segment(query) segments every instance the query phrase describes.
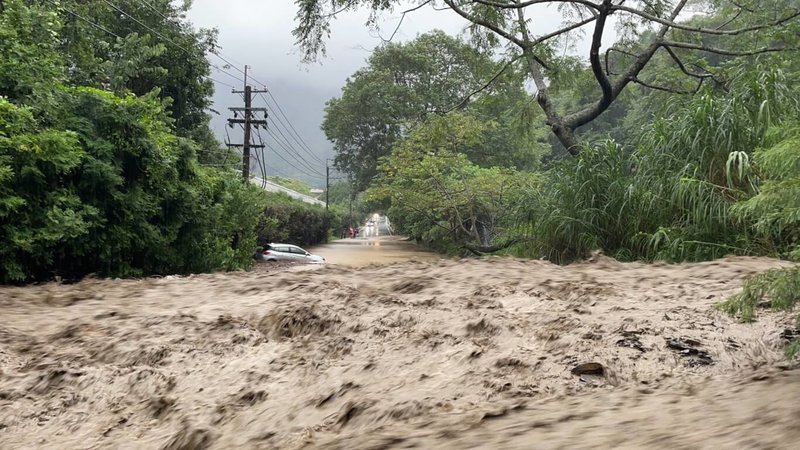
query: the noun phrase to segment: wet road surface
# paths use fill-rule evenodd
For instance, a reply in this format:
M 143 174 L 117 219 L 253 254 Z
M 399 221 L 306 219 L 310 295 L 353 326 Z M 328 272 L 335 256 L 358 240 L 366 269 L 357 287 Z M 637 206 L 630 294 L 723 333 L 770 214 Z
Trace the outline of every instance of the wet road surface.
M 362 237 L 341 239 L 322 245 L 310 247 L 306 250 L 312 253 L 325 257 L 327 264 L 339 264 L 359 267 L 374 264 L 383 264 L 413 260 L 420 261 L 428 261 L 443 258 L 438 254 L 427 250 L 417 245 L 411 241 L 407 241 L 400 237 L 386 236 L 379 237 Z

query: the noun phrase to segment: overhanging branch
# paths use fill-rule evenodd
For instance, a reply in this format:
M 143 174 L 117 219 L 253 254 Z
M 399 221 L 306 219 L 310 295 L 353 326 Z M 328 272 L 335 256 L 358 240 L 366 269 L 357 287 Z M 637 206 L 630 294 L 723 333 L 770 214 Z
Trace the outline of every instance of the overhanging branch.
M 522 237 L 514 237 L 502 243 L 488 246 L 478 245 L 473 244 L 465 241 L 463 248 L 477 255 L 481 255 L 487 253 L 491 253 L 499 251 L 517 244 L 531 240 L 530 238 Z
M 402 12 L 400 19 L 397 25 L 392 33 L 388 39 L 385 39 L 378 33 L 380 39 L 384 42 L 391 42 L 400 28 L 407 14 L 415 11 L 420 9 L 425 6 L 431 3 L 432 0 L 425 0 L 424 2 L 414 7 L 412 7 Z
M 494 32 L 502 37 L 523 48 L 524 44 L 519 38 L 495 25 L 488 22 L 488 21 L 473 16 L 458 6 L 456 4 L 454 0 L 444 0 L 444 3 L 448 5 L 451 9 L 463 18 L 471 22 L 484 27 Z
M 765 47 L 754 49 L 741 51 L 735 50 L 731 50 L 708 46 L 703 44 L 698 44 L 685 42 L 671 41 L 664 41 L 660 44 L 665 47 L 670 47 L 702 51 L 727 56 L 750 56 L 767 53 L 786 51 L 796 51 L 799 50 L 795 48 L 777 47 Z
M 483 91 L 488 88 L 510 67 L 517 61 L 522 58 L 522 55 L 517 55 L 506 63 L 499 72 L 494 75 L 490 80 L 477 89 L 471 92 L 465 97 L 457 104 L 445 110 L 441 111 L 436 111 L 436 113 L 441 114 L 446 114 L 465 105 L 473 96 Z
M 602 97 L 599 103 L 599 108 L 606 109 L 614 99 L 612 87 L 610 82 L 602 68 L 599 55 L 599 50 L 602 44 L 602 40 L 607 17 L 610 13 L 611 0 L 604 0 L 598 13 L 592 38 L 589 57 L 592 72 L 600 87 L 602 92 Z
M 731 30 L 725 30 L 714 28 L 710 28 L 694 27 L 677 22 L 676 23 L 674 18 L 669 19 L 665 19 L 638 9 L 620 5 L 611 5 L 611 11 L 620 11 L 639 16 L 649 21 L 661 24 L 672 28 L 696 33 L 712 35 L 737 35 L 772 27 L 780 26 L 800 16 L 800 10 L 794 12 L 786 16 L 772 22 Z
M 472 3 L 477 3 L 502 9 L 522 9 L 532 5 L 550 3 L 562 3 L 579 4 L 594 9 L 599 9 L 599 5 L 588 0 L 530 0 L 514 3 L 502 3 L 490 0 L 471 0 Z

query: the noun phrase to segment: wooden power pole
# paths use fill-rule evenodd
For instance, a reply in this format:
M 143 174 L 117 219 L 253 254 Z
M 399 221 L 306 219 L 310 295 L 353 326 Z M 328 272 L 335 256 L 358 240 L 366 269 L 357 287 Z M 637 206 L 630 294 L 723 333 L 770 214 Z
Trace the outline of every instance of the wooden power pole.
M 250 177 L 250 152 L 252 148 L 264 148 L 264 145 L 251 144 L 251 127 L 260 125 L 266 128 L 267 124 L 267 108 L 252 108 L 252 94 L 267 93 L 267 89 L 261 90 L 255 90 L 247 84 L 247 71 L 250 66 L 245 66 L 244 75 L 244 90 L 240 91 L 234 90 L 231 92 L 243 94 L 244 100 L 244 107 L 236 107 L 228 108 L 234 113 L 234 118 L 228 119 L 228 123 L 231 128 L 236 124 L 241 124 L 243 127 L 244 135 L 242 144 L 234 144 L 228 143 L 229 146 L 242 148 L 243 160 L 242 173 L 244 182 L 247 183 Z M 253 112 L 264 112 L 264 120 L 253 118 Z M 238 119 L 238 112 L 243 112 L 243 117 Z
M 329 183 L 330 176 L 330 172 L 329 167 L 326 160 L 326 192 L 325 196 L 326 200 L 325 199 L 326 207 L 326 212 L 329 208 L 328 209 L 329 200 L 329 195 L 330 181 Z

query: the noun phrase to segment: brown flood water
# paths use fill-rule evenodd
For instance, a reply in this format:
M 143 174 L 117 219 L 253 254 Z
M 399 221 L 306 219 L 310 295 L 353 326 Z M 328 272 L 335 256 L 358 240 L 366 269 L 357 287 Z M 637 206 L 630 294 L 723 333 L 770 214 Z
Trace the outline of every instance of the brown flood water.
M 543 261 L 498 258 L 445 260 L 401 242 L 351 240 L 314 248 L 333 263 L 306 270 L 287 269 L 136 280 L 87 280 L 71 285 L 53 283 L 23 287 L 0 287 L 0 449 L 158 449 L 469 449 L 797 449 L 800 438 L 800 367 L 782 357 L 787 335 L 797 333 L 793 313 L 760 309 L 757 322 L 745 324 L 714 309 L 715 304 L 740 290 L 743 278 L 786 263 L 770 259 L 735 257 L 711 262 L 680 265 L 621 263 L 600 255 L 580 264 L 559 267 Z M 383 266 L 374 263 L 393 259 L 407 260 Z
M 385 264 L 408 261 L 431 261 L 441 259 L 441 255 L 427 250 L 417 245 L 412 241 L 408 241 L 400 237 L 386 236 L 382 237 L 360 237 L 353 239 L 349 238 L 333 241 L 327 244 L 306 248 L 310 252 L 325 257 L 328 264 L 345 265 L 355 267 L 360 267 L 377 264 Z

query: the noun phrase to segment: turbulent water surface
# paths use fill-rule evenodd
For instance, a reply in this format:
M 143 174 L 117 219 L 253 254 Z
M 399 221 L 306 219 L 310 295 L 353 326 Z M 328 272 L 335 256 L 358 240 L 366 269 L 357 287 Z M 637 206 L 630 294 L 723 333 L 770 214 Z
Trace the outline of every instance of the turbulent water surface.
M 781 264 L 769 259 L 731 258 L 708 263 L 677 265 L 624 264 L 599 256 L 585 263 L 561 267 L 544 262 L 497 258 L 478 260 L 430 260 L 352 267 L 331 264 L 306 271 L 293 267 L 272 271 L 124 281 L 86 280 L 77 284 L 0 288 L 0 448 L 344 448 L 796 448 L 800 435 L 800 369 L 782 359 L 785 330 L 793 326 L 791 314 L 762 310 L 756 323 L 743 324 L 713 309 L 713 305 L 740 289 L 743 277 Z

